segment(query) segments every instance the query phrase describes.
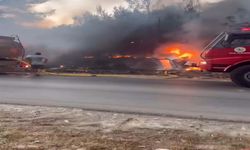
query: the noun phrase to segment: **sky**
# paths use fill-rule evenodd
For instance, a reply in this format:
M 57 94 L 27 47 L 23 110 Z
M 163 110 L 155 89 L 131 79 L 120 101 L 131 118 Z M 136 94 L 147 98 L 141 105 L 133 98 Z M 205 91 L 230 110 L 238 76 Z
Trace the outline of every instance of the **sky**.
M 100 0 L 0 0 L 0 20 L 4 21 L 7 23 L 14 23 L 18 25 L 26 27 L 45 28 L 52 28 L 57 27 L 63 25 L 72 25 L 76 22 L 74 18 L 82 16 L 85 12 L 94 12 L 98 6 L 102 6 L 106 10 L 109 12 L 116 6 L 125 6 L 126 4 L 124 0 L 104 0 L 106 1 Z
M 115 6 L 126 5 L 124 0 L 104 0 L 85 0 L 0 0 L 0 35 L 10 36 L 11 35 L 19 35 L 23 41 L 24 45 L 47 45 L 51 47 L 60 47 L 60 43 L 64 42 L 60 36 L 64 36 L 59 32 L 62 30 L 67 30 L 62 28 L 66 27 L 67 29 L 71 27 L 76 23 L 74 18 L 80 17 L 87 12 L 95 12 L 97 7 L 97 6 L 101 6 L 110 13 Z M 70 45 L 66 45 L 66 47 L 70 47 Z
M 75 24 L 75 18 L 81 16 L 87 12 L 95 12 L 97 7 L 98 6 L 102 6 L 107 12 L 111 13 L 114 7 L 122 6 L 126 7 L 127 3 L 123 0 L 0 0 L 0 20 L 4 21 L 7 23 L 13 23 L 24 27 L 35 28 L 54 28 L 59 26 L 66 25 L 66 26 Z M 215 2 L 219 0 L 201 0 L 208 2 Z M 171 3 L 171 0 L 163 0 L 167 3 Z
M 75 18 L 80 17 L 87 12 L 95 13 L 97 6 L 102 6 L 107 12 L 112 13 L 113 8 L 121 6 L 127 7 L 127 3 L 123 0 L 0 0 L 0 35 L 11 35 L 15 34 L 23 36 L 24 41 L 30 41 L 34 42 L 34 44 L 47 44 L 51 46 L 57 46 L 57 37 L 63 35 L 58 35 L 52 34 L 55 32 L 61 27 L 71 27 L 76 24 Z M 167 5 L 171 2 L 179 0 L 160 0 Z M 219 0 L 200 0 L 203 2 L 215 2 Z M 51 36 L 54 40 L 52 41 L 44 37 Z M 26 42 L 24 43 L 30 43 Z

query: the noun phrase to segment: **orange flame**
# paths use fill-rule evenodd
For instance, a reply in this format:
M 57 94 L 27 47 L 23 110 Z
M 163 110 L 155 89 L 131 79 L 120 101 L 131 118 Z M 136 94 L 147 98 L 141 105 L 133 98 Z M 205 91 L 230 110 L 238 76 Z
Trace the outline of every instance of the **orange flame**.
M 129 55 L 114 55 L 116 56 L 112 56 L 111 58 L 116 59 L 129 58 L 133 57 Z
M 171 48 L 167 48 L 165 52 L 163 53 L 167 54 L 174 55 L 180 59 L 190 59 L 195 55 L 191 53 L 194 53 L 189 51 L 189 53 L 187 50 L 183 50 L 179 48 L 173 48 L 169 47 Z
M 203 70 L 199 67 L 189 67 L 184 70 L 188 71 L 201 71 Z
M 171 66 L 170 62 L 167 60 L 161 59 L 160 62 L 165 70 L 169 69 Z
M 173 54 L 180 55 L 182 53 L 180 52 L 181 50 L 177 48 L 175 49 L 170 50 L 170 53 Z M 167 50 L 168 52 L 168 49 Z
M 200 60 L 200 52 L 193 47 L 189 45 L 182 44 L 178 44 L 178 43 L 176 44 L 164 45 L 156 50 L 156 54 L 155 54 L 158 58 L 162 59 L 161 62 L 164 68 L 166 69 L 171 68 L 170 65 L 170 63 L 168 63 L 165 61 L 163 60 L 166 59 L 168 57 L 176 57 L 176 59 L 182 59 L 187 60 L 193 63 L 198 63 Z M 195 70 L 198 68 L 191 68 L 191 70 Z
M 189 53 L 185 53 L 181 55 L 178 57 L 181 59 L 191 59 L 193 56 L 193 54 Z

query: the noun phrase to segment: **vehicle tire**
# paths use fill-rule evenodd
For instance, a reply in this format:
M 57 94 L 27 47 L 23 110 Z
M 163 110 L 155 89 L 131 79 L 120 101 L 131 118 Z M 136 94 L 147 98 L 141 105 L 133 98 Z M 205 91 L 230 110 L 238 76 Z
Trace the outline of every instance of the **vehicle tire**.
M 248 66 L 243 66 L 235 69 L 232 71 L 230 75 L 231 75 L 231 80 L 238 85 L 241 86 L 250 88 L 250 65 L 246 65 Z

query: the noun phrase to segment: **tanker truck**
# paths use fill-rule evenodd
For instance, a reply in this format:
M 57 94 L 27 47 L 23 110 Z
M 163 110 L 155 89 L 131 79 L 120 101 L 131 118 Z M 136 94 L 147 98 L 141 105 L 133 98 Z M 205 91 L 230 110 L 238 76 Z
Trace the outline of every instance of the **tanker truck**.
M 27 70 L 28 69 L 30 68 L 30 64 L 23 60 L 25 54 L 25 50 L 18 36 L 14 36 L 10 37 L 6 36 L 0 36 L 0 73 L 14 72 Z

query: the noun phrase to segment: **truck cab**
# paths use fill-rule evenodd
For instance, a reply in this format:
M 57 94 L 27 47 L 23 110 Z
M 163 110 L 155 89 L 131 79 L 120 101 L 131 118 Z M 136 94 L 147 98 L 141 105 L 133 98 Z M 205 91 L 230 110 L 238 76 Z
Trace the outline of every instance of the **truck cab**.
M 204 51 L 201 55 L 201 56 L 204 60 L 201 64 L 201 68 L 204 70 L 212 72 L 219 72 L 230 73 L 232 81 L 241 86 L 248 87 L 250 87 L 250 32 L 250 28 L 244 28 L 239 32 L 224 32 L 220 34 L 209 44 L 205 47 Z

